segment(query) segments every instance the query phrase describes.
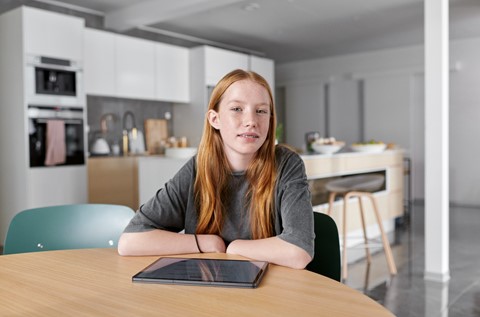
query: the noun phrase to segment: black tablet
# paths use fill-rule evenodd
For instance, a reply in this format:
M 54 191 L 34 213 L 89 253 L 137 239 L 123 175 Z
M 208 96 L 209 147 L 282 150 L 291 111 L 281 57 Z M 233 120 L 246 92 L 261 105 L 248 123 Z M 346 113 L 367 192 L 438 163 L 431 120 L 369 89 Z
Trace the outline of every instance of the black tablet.
M 218 286 L 252 288 L 256 288 L 262 279 L 268 267 L 268 262 L 262 261 L 215 259 L 183 258 L 161 257 L 141 271 L 136 274 L 132 277 L 132 282 L 197 285 Z

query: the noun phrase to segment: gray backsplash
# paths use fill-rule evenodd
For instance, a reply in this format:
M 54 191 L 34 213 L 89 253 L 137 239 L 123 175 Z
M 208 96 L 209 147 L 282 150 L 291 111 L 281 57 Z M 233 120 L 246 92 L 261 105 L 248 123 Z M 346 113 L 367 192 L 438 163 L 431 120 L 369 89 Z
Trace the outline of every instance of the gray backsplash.
M 123 117 L 126 112 L 130 111 L 134 114 L 136 127 L 144 133 L 144 119 L 165 119 L 165 113 L 169 112 L 173 115 L 172 103 L 155 101 L 117 98 L 111 97 L 87 96 L 87 123 L 90 130 L 88 134 L 89 147 L 100 132 L 100 122 L 103 115 L 111 113 L 116 120 L 107 122 L 108 128 L 108 134 L 105 136 L 110 145 L 114 143 L 122 144 Z M 168 120 L 168 131 L 169 135 L 173 135 L 172 120 Z M 132 128 L 130 118 L 126 120 L 127 128 Z

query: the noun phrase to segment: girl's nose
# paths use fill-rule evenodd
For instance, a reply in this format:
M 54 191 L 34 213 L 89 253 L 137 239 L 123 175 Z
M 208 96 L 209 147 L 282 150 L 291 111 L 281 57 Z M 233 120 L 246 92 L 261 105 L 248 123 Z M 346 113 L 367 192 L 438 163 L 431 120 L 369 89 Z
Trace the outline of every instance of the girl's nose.
M 244 118 L 244 126 L 247 127 L 256 127 L 257 124 L 256 119 L 256 113 L 252 112 L 246 112 Z

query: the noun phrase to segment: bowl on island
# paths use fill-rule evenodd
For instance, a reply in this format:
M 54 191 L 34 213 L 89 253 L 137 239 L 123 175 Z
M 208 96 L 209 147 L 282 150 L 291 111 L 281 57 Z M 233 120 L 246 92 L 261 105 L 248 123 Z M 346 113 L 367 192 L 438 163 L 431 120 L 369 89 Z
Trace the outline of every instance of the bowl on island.
M 317 153 L 322 154 L 333 154 L 339 151 L 344 147 L 345 143 L 345 142 L 340 141 L 326 142 L 322 142 L 317 140 L 311 144 L 312 149 Z
M 359 143 L 354 143 L 351 145 L 351 149 L 355 152 L 374 153 L 378 153 L 382 152 L 386 149 L 387 145 L 385 143 L 378 141 L 369 141 L 371 142 Z

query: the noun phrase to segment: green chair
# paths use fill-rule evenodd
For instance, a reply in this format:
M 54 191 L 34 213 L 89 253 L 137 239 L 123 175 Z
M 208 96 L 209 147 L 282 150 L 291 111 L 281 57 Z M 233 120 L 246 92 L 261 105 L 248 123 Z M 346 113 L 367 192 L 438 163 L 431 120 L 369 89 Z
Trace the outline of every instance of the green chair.
M 325 214 L 317 212 L 314 212 L 314 229 L 316 237 L 315 238 L 315 249 L 314 247 L 315 254 L 313 259 L 307 266 L 307 270 L 326 276 L 337 281 L 341 281 L 341 268 L 340 247 L 338 230 L 335 221 L 329 216 Z
M 119 237 L 130 220 L 134 215 L 134 211 L 129 207 L 117 205 L 99 204 L 74 204 L 37 208 L 25 210 L 15 215 L 9 226 L 4 246 L 4 254 L 8 254 L 54 250 L 90 248 L 111 248 L 117 246 Z

